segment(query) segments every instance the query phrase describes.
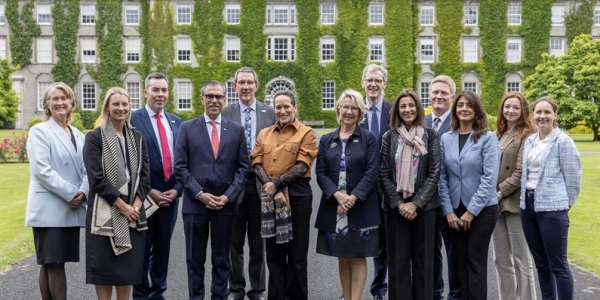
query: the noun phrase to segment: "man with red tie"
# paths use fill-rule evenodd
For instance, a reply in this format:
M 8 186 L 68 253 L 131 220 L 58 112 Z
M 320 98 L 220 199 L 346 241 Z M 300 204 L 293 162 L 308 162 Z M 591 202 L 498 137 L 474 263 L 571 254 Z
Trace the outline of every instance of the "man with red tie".
M 202 101 L 205 111 L 202 116 L 182 123 L 176 145 L 175 173 L 178 180 L 183 184 L 185 191 L 183 198 L 182 215 L 184 227 L 189 299 L 204 299 L 205 294 L 204 278 L 208 241 L 210 237 L 212 270 L 211 299 L 227 299 L 228 294 L 229 258 L 234 223 L 241 195 L 246 183 L 246 176 L 250 166 L 244 127 L 237 123 L 221 116 L 221 111 L 226 100 L 226 87 L 218 81 L 209 81 L 202 86 L 201 91 Z
M 133 286 L 133 299 L 165 299 L 163 295 L 167 288 L 167 278 L 170 248 L 170 242 L 175 224 L 177 219 L 179 198 L 184 188 L 176 182 L 174 174 L 174 147 L 179 127 L 182 121 L 179 117 L 169 113 L 164 110 L 169 97 L 168 80 L 164 74 L 152 73 L 147 76 L 143 93 L 147 101 L 146 106 L 133 112 L 131 118 L 131 123 L 142 135 L 147 144 L 150 164 L 151 191 L 147 195 L 160 207 L 148 219 L 148 228 L 146 238 L 146 248 L 142 283 Z

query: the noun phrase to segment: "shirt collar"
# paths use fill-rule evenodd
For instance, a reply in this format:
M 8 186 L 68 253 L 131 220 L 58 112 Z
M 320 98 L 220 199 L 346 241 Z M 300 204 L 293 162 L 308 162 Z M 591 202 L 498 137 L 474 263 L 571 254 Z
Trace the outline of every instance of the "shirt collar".
M 208 123 L 209 123 L 213 120 L 205 113 L 204 114 L 205 122 Z M 222 118 L 220 113 L 217 118 L 214 121 L 219 124 L 221 124 L 221 120 Z
M 288 126 L 292 126 L 294 129 L 298 130 L 301 124 L 296 115 L 294 122 L 291 123 L 285 126 L 284 128 Z M 276 128 L 280 130 L 281 130 L 284 129 L 279 126 L 279 122 L 277 120 L 276 124 Z
M 155 118 L 155 116 L 156 112 L 155 112 L 147 105 L 145 105 L 145 108 L 147 112 L 151 118 Z M 162 111 L 158 113 L 160 114 L 161 118 L 166 118 L 164 111 L 163 109 Z
M 256 111 L 256 99 L 254 99 L 253 103 L 249 106 L 248 106 L 240 101 L 238 99 L 238 102 L 240 106 L 240 112 L 244 112 L 248 107 L 252 109 L 250 110 Z
M 449 110 L 445 112 L 445 113 L 440 116 L 436 116 L 434 112 L 432 111 L 431 113 L 432 117 L 432 121 L 435 120 L 436 117 L 440 118 L 440 122 L 441 120 L 442 124 L 449 115 L 451 111 L 451 109 L 449 109 Z
M 382 111 L 382 104 L 384 100 L 383 97 L 381 97 L 374 106 L 378 109 L 376 110 L 380 112 Z M 370 111 L 370 109 L 373 105 L 371 103 L 367 98 L 366 100 L 366 105 L 367 111 Z

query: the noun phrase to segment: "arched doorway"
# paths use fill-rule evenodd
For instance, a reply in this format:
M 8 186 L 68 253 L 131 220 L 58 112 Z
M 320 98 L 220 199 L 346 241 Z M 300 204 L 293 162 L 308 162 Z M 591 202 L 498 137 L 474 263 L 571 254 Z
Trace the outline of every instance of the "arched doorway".
M 288 90 L 293 91 L 295 90 L 293 82 L 287 78 L 281 77 L 282 76 L 275 78 L 268 82 L 266 92 L 264 103 L 273 106 L 273 101 L 272 97 L 278 92 L 284 90 Z

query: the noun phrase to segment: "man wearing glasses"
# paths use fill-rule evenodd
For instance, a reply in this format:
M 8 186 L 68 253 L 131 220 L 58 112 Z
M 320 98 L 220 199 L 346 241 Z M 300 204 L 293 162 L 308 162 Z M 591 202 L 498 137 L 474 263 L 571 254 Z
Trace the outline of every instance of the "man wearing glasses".
M 228 288 L 229 266 L 228 260 L 235 217 L 238 213 L 238 202 L 246 183 L 246 175 L 250 167 L 244 127 L 222 116 L 221 111 L 226 100 L 224 85 L 217 81 L 209 81 L 202 86 L 201 92 L 205 113 L 201 116 L 181 124 L 176 143 L 175 170 L 177 180 L 183 184 L 185 192 L 183 197 L 182 214 L 186 246 L 186 256 L 189 299 L 204 299 L 205 293 L 204 279 L 207 243 L 210 235 L 212 271 L 211 299 L 227 299 L 229 292 Z
M 365 95 L 367 112 L 365 116 L 365 121 L 360 126 L 371 131 L 377 136 L 381 148 L 381 138 L 384 133 L 390 129 L 389 114 L 392 104 L 384 100 L 384 90 L 386 86 L 387 76 L 387 70 L 382 66 L 371 64 L 366 67 L 363 71 L 362 80 L 362 86 L 365 90 L 366 96 Z M 373 258 L 374 266 L 374 278 L 370 290 L 374 300 L 383 300 L 387 291 L 387 255 L 385 235 L 385 229 L 382 221 L 379 228 L 379 255 Z M 378 196 L 381 203 L 382 199 L 382 194 L 379 188 L 377 188 Z M 383 220 L 383 212 L 380 208 L 380 215 Z
M 260 192 L 261 186 L 257 181 L 254 173 L 251 169 L 246 176 L 247 180 L 243 194 L 242 201 L 239 205 L 239 213 L 235 220 L 232 241 L 230 259 L 231 263 L 229 277 L 229 300 L 243 300 L 246 295 L 252 300 L 260 300 L 265 299 L 263 294 L 265 290 L 265 265 L 264 242 L 261 236 L 261 205 Z M 260 86 L 256 72 L 251 67 L 242 67 L 236 71 L 233 86 L 239 97 L 239 101 L 224 108 L 222 112 L 222 116 L 242 125 L 247 143 L 247 152 L 248 158 L 254 145 L 256 137 L 261 130 L 274 124 L 276 120 L 273 108 L 256 100 L 255 95 Z M 250 290 L 246 293 L 246 282 L 244 272 L 244 247 L 246 234 L 248 239 L 249 253 L 248 269 L 250 285 Z

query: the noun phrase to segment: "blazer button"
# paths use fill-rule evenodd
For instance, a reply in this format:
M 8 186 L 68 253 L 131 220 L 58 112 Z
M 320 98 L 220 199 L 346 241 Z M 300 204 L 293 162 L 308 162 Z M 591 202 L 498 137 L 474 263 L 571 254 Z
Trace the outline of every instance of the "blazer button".
M 505 167 L 507 171 L 508 170 L 511 168 L 508 166 Z

